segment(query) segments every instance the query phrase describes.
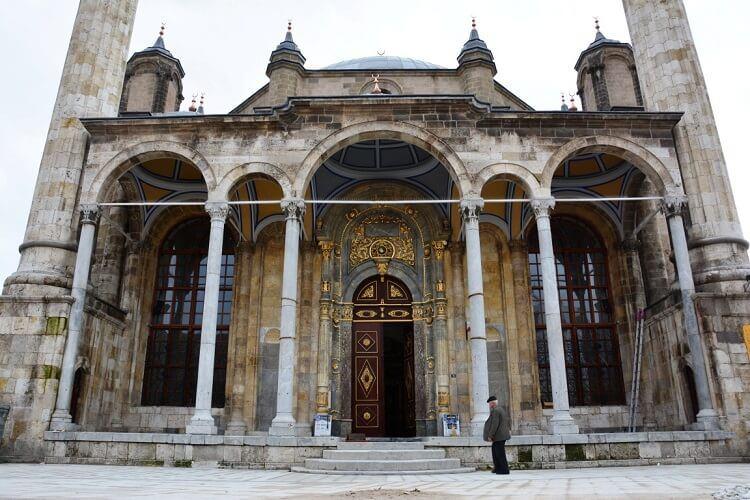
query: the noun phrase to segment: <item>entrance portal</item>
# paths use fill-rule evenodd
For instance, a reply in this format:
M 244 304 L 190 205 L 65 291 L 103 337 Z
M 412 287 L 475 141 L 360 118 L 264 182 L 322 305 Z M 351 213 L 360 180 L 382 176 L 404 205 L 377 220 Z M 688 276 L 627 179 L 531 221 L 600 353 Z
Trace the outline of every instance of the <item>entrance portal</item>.
M 408 437 L 416 435 L 414 375 L 414 349 L 413 326 L 411 310 L 412 300 L 408 289 L 401 281 L 389 276 L 376 276 L 366 280 L 359 286 L 354 295 L 353 344 L 352 374 L 353 378 L 352 419 L 353 432 L 362 433 L 369 437 Z

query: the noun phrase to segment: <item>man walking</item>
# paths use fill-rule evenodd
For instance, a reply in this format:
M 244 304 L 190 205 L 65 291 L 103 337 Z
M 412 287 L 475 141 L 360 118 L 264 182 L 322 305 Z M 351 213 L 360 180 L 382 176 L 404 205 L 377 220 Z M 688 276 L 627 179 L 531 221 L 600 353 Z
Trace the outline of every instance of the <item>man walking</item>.
M 507 412 L 503 408 L 498 406 L 496 396 L 490 396 L 487 401 L 490 409 L 490 415 L 484 426 L 484 440 L 492 443 L 492 455 L 494 467 L 492 472 L 496 474 L 509 474 L 509 470 L 505 450 L 505 443 L 510 437 L 510 424 Z

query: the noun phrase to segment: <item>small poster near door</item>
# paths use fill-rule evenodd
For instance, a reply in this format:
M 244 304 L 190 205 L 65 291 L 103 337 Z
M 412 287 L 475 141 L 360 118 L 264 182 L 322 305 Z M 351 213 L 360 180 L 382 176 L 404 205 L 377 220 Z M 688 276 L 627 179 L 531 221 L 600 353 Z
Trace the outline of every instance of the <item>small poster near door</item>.
M 314 420 L 314 437 L 327 437 L 331 436 L 331 415 L 316 414 Z
M 460 425 L 459 416 L 454 414 L 448 414 L 443 416 L 443 436 L 448 437 L 460 437 Z

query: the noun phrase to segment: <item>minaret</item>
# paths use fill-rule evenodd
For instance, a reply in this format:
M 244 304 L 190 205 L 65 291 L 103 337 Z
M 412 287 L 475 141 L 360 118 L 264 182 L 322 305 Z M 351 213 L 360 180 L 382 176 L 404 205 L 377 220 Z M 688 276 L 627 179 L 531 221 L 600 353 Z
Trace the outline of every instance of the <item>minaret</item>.
M 185 73 L 179 60 L 165 47 L 164 38 L 165 27 L 162 23 L 158 38 L 153 45 L 139 52 L 134 53 L 127 64 L 119 110 L 122 113 L 162 113 L 179 111 L 180 105 L 184 98 L 182 94 L 183 87 L 182 83 Z
M 478 100 L 487 103 L 492 103 L 494 92 L 494 77 L 497 73 L 493 55 L 483 40 L 478 35 L 475 18 L 472 18 L 472 27 L 468 41 L 463 46 L 458 58 L 458 73 L 464 81 L 464 93 L 474 95 Z
M 127 56 L 138 0 L 80 0 L 40 166 L 23 244 L 20 248 L 21 254 L 18 270 L 5 281 L 4 294 L 18 294 L 38 296 L 68 294 L 72 283 L 72 274 L 75 258 L 79 210 L 77 197 L 87 145 L 88 135 L 77 118 L 87 117 L 108 117 L 117 116 Z
M 285 38 L 271 54 L 266 73 L 269 78 L 270 100 L 271 106 L 283 105 L 289 97 L 298 95 L 299 84 L 305 72 L 304 65 L 306 59 L 293 39 L 292 32 L 292 24 L 291 19 L 288 23 Z
M 706 85 L 682 0 L 623 0 L 646 111 L 685 112 L 674 133 L 684 186 L 688 198 L 689 216 L 687 222 L 693 272 L 699 291 L 742 291 L 750 269 L 747 252 L 748 244 L 743 238 L 722 149 Z

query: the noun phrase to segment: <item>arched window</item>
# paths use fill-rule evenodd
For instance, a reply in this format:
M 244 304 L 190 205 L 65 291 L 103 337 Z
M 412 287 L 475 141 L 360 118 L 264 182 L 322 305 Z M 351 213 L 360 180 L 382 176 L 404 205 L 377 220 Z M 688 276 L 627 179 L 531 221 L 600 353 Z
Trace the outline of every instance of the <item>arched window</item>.
M 167 237 L 160 248 L 151 322 L 149 332 L 142 398 L 142 405 L 193 406 L 195 402 L 206 274 L 210 225 L 209 218 L 192 219 L 176 227 Z M 231 312 L 234 265 L 234 240 L 228 228 L 224 237 L 216 334 L 216 343 L 212 398 L 212 407 L 223 407 L 225 403 L 225 392 L 228 334 Z
M 624 404 L 624 389 L 616 330 L 611 305 L 611 295 L 606 250 L 600 238 L 590 228 L 575 220 L 563 217 L 553 219 L 551 224 L 557 273 L 569 400 L 570 404 L 578 406 Z M 547 403 L 552 402 L 540 259 L 537 233 L 533 229 L 529 238 L 529 258 L 532 299 L 536 329 L 536 338 L 542 402 Z

